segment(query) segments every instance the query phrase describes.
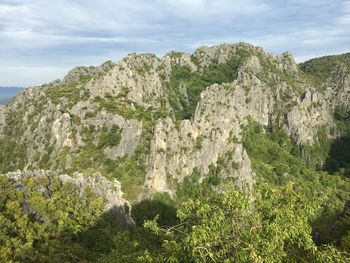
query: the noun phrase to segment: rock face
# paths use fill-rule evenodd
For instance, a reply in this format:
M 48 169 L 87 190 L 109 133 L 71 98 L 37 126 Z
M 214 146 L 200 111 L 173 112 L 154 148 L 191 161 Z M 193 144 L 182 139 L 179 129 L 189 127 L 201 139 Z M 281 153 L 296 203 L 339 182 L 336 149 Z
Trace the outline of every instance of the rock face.
M 93 190 L 96 194 L 102 197 L 106 200 L 106 211 L 113 212 L 122 218 L 128 225 L 133 223 L 131 216 L 131 206 L 129 202 L 123 198 L 123 194 L 121 190 L 121 186 L 120 182 L 115 179 L 111 181 L 102 176 L 99 172 L 88 176 L 84 174 L 76 172 L 77 173 L 73 173 L 73 176 L 69 176 L 65 174 L 59 175 L 59 179 L 64 183 L 71 183 L 75 185 L 80 189 L 84 190 L 85 188 L 89 188 Z
M 211 175 L 211 170 L 217 169 L 221 178 L 233 177 L 240 186 L 251 188 L 255 181 L 249 157 L 242 143 L 244 128 L 252 120 L 270 129 L 277 127 L 286 132 L 295 144 L 302 147 L 317 143 L 320 130 L 329 140 L 339 135 L 331 114 L 336 107 L 350 108 L 349 63 L 343 58 L 333 66 L 330 74 L 323 79 L 322 83 L 315 81 L 320 73 L 318 60 L 298 66 L 289 52 L 277 56 L 267 53 L 261 48 L 243 43 L 198 48 L 193 54 L 170 52 L 160 59 L 151 54 L 131 54 L 117 64 L 107 62 L 98 67 L 78 67 L 69 72 L 65 78 L 42 86 L 26 89 L 0 110 L 0 142 L 4 149 L 0 154 L 0 173 L 18 169 L 49 169 L 63 175 L 67 171 L 100 171 L 104 176 L 118 178 L 122 189 L 132 199 L 141 198 L 156 192 L 167 192 L 172 196 L 176 195 L 176 185 L 197 170 L 203 178 Z M 89 178 L 85 183 L 101 187 L 108 183 Z M 82 174 L 77 174 L 70 179 L 78 184 L 84 179 Z M 105 199 L 112 198 L 106 193 Z
M 170 191 L 167 182 L 167 175 L 175 175 L 176 179 L 181 181 L 183 177 L 191 174 L 194 168 L 199 169 L 203 175 L 209 173 L 209 164 L 216 165 L 220 159 L 228 153 L 231 157 L 225 162 L 229 167 L 229 161 L 239 164 L 225 174 L 236 178 L 239 184 L 247 185 L 250 189 L 254 181 L 249 158 L 241 143 L 243 129 L 248 117 L 265 126 L 269 126 L 271 119 L 278 120 L 279 114 L 276 110 L 282 108 L 285 112 L 285 121 L 282 126 L 294 141 L 300 144 L 313 144 L 315 136 L 319 128 L 324 127 L 329 135 L 335 127 L 327 105 L 320 94 L 316 92 L 308 91 L 304 94 L 302 99 L 296 96 L 289 99 L 287 103 L 292 105 L 290 109 L 284 108 L 283 101 L 276 97 L 276 93 L 270 92 L 267 85 L 254 76 L 245 75 L 242 71 L 237 80 L 232 83 L 220 85 L 216 84 L 209 87 L 202 93 L 192 121 L 186 120 L 182 121 L 177 129 L 171 119 L 160 120 L 156 125 L 154 132 L 154 139 L 151 146 L 150 167 L 148 174 L 148 186 L 155 191 Z M 277 87 L 279 94 L 287 93 L 291 89 L 283 84 Z M 260 68 L 256 62 L 254 67 Z M 196 145 L 200 140 L 200 147 Z
M 302 70 L 312 76 L 314 81 L 319 88 L 323 91 L 324 97 L 328 103 L 333 109 L 340 106 L 348 110 L 350 109 L 350 53 L 344 53 L 346 54 L 331 56 L 327 56 L 310 60 L 300 65 Z
M 9 178 L 21 182 L 24 178 L 29 177 L 36 178 L 40 177 L 44 177 L 50 180 L 50 178 L 58 178 L 63 184 L 70 183 L 76 186 L 78 190 L 82 193 L 88 188 L 95 192 L 99 196 L 103 197 L 106 203 L 105 210 L 109 212 L 113 212 L 127 224 L 133 224 L 133 221 L 131 217 L 131 207 L 128 201 L 123 198 L 123 194 L 121 190 L 120 182 L 116 180 L 111 181 L 102 176 L 98 173 L 90 175 L 79 173 L 75 173 L 71 176 L 64 174 L 55 174 L 50 171 L 41 170 L 33 171 L 19 171 L 11 172 L 4 175 Z M 50 194 L 47 188 L 43 187 L 42 190 L 47 197 Z
M 60 149 L 66 146 L 68 147 L 72 147 L 73 146 L 73 142 L 71 137 L 72 133 L 72 124 L 70 115 L 68 113 L 64 113 L 59 119 L 57 119 L 53 122 L 52 129 L 53 138 L 55 139 L 56 143 L 56 148 Z

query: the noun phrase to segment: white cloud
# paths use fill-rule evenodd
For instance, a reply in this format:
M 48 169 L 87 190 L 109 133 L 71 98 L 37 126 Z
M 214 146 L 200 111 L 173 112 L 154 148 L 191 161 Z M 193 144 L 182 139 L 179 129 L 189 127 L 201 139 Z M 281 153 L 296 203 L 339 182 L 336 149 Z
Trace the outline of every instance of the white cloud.
M 341 16 L 336 18 L 336 21 L 339 26 L 346 26 L 349 31 L 350 31 L 350 1 L 346 1 L 343 3 L 342 10 L 342 14 Z
M 5 15 L 20 14 L 28 14 L 29 12 L 29 10 L 27 6 L 19 5 L 17 6 L 16 4 L 15 6 L 6 4 L 0 4 L 0 14 L 1 16 Z
M 337 0 L 333 1 L 323 0 L 316 1 L 296 0 L 277 1 L 269 0 L 132 0 L 124 1 L 102 0 L 62 0 L 58 1 L 48 0 L 0 0 L 0 85 L 17 85 L 19 81 L 27 86 L 59 77 L 71 67 L 82 64 L 98 64 L 108 59 L 117 60 L 128 53 L 136 51 L 153 52 L 160 56 L 173 49 L 188 51 L 192 51 L 200 45 L 244 41 L 259 45 L 274 53 L 290 50 L 300 59 L 315 54 L 322 54 L 347 50 L 350 42 L 350 1 Z M 7 67 L 17 68 L 11 70 Z

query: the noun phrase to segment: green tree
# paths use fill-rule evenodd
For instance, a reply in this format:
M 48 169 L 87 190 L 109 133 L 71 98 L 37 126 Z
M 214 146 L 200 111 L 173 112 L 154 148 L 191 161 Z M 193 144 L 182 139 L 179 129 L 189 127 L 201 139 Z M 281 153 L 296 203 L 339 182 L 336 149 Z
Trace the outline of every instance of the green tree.
M 307 198 L 302 194 L 296 192 L 292 184 L 282 187 L 272 187 L 268 185 L 261 185 L 253 195 L 241 192 L 230 185 L 219 191 L 211 191 L 207 197 L 195 200 L 191 200 L 182 204 L 178 211 L 180 221 L 178 225 L 168 228 L 160 228 L 155 220 L 145 222 L 145 226 L 164 238 L 163 246 L 164 250 L 161 260 L 168 262 L 293 262 L 307 261 L 308 262 L 331 259 L 343 262 L 346 258 L 336 251 L 327 249 L 322 250 L 316 247 L 311 236 L 311 227 L 308 219 L 315 213 L 318 202 Z

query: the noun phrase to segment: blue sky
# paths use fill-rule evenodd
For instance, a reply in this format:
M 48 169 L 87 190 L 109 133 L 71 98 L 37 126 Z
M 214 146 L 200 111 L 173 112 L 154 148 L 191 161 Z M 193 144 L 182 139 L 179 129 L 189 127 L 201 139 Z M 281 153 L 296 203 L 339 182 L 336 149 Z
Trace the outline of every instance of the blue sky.
M 191 52 L 199 46 L 243 41 L 264 47 L 268 51 L 278 54 L 287 50 L 292 52 L 297 61 L 303 61 L 309 58 L 329 54 L 336 54 L 350 51 L 350 1 L 328 0 L 285 0 L 281 1 L 247 0 L 98 0 L 0 0 L 0 86 L 29 86 L 39 84 L 63 77 L 69 69 L 79 65 L 98 65 L 107 60 L 118 61 L 130 52 L 151 52 L 161 56 L 172 50 Z

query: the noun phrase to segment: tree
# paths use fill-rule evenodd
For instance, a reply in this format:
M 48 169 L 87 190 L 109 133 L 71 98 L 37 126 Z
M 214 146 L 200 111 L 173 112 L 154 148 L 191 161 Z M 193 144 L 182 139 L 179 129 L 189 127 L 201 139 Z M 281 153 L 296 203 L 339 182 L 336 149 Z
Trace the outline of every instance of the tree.
M 193 200 L 183 203 L 178 211 L 179 224 L 169 228 L 160 228 L 155 220 L 145 222 L 145 226 L 163 238 L 164 254 L 160 256 L 162 261 L 171 262 L 286 262 L 315 261 L 331 259 L 340 262 L 345 259 L 344 255 L 329 249 L 321 250 L 315 246 L 311 236 L 312 230 L 308 220 L 314 213 L 319 202 L 315 200 L 309 200 L 295 191 L 293 184 L 289 184 L 283 187 L 272 187 L 268 185 L 261 185 L 253 195 L 241 192 L 231 185 L 219 190 L 211 191 L 207 196 L 194 201 Z

